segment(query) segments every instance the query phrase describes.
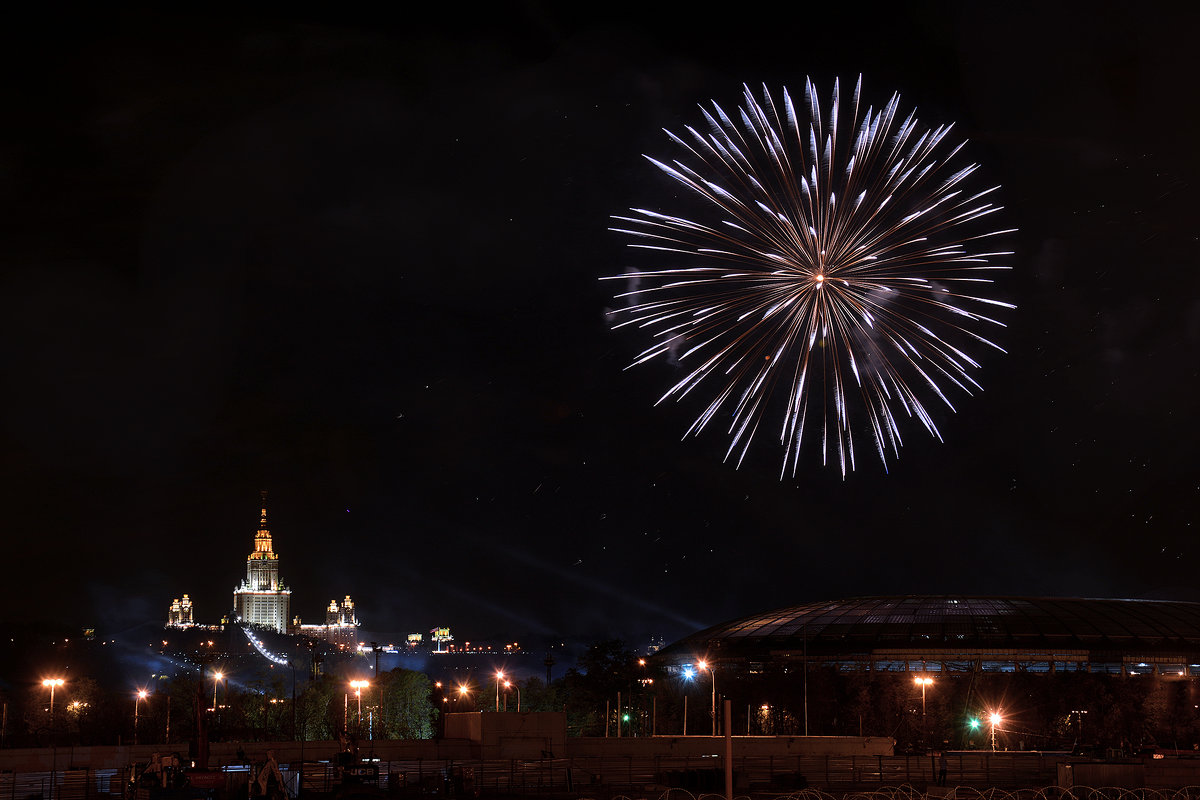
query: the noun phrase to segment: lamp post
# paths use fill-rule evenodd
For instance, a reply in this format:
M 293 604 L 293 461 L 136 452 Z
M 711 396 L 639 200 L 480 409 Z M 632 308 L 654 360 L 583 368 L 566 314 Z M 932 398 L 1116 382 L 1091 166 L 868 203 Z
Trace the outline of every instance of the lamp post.
M 697 665 L 700 670 L 708 670 L 712 681 L 712 694 L 710 715 L 712 720 L 712 736 L 717 736 L 716 696 L 715 673 L 713 666 L 702 659 Z
M 148 692 L 143 689 L 138 691 L 135 695 L 134 738 L 134 745 L 138 745 L 138 733 L 139 707 L 140 701 L 146 699 Z
M 469 687 L 465 684 L 460 684 L 458 687 L 458 695 L 455 699 L 455 703 L 454 705 L 456 710 L 459 708 L 458 703 L 468 697 L 469 697 Z
M 914 679 L 914 684 L 921 686 L 922 706 L 922 734 L 926 744 L 928 744 L 928 733 L 926 721 L 926 688 L 933 683 L 933 679 L 929 677 L 919 676 Z
M 517 711 L 519 714 L 520 710 L 521 701 L 520 698 L 521 696 L 519 686 L 513 682 L 505 681 L 505 688 L 515 688 L 517 695 Z
M 991 751 L 996 752 L 996 728 L 1002 721 L 1002 717 L 1000 713 L 996 712 L 992 712 L 989 717 L 990 725 Z
M 369 688 L 370 684 L 367 680 L 355 680 L 350 682 L 350 686 L 354 688 L 357 700 L 357 725 L 360 730 L 361 728 L 361 694 L 363 689 Z
M 217 689 L 218 685 L 224 678 L 223 672 L 215 671 L 213 675 L 214 686 L 213 697 L 213 712 L 216 713 L 217 709 Z
M 54 696 L 56 687 L 64 686 L 65 680 L 61 678 L 57 678 L 55 679 L 43 679 L 42 686 L 50 689 L 50 704 L 49 711 L 52 724 L 54 717 Z
M 495 709 L 498 713 L 500 710 L 500 686 L 501 682 L 505 677 L 503 671 L 497 671 L 495 676 L 496 680 L 496 698 Z
M 683 731 L 683 735 L 687 737 L 688 717 L 688 695 L 685 688 L 684 696 Z M 683 679 L 691 683 L 695 676 L 691 666 L 685 666 L 682 671 Z
M 1077 716 L 1078 723 L 1077 746 L 1083 746 L 1082 731 L 1082 727 L 1083 715 L 1087 714 L 1088 710 L 1072 710 L 1070 713 Z

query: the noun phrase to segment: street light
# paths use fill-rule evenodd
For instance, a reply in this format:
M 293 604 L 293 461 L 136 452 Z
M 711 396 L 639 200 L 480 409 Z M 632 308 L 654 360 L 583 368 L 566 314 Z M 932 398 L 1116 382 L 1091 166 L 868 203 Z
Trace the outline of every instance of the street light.
M 1070 714 L 1077 715 L 1078 723 L 1078 728 L 1077 745 L 1081 747 L 1083 743 L 1082 734 L 1082 727 L 1083 715 L 1087 714 L 1088 710 L 1072 710 Z
M 933 683 L 933 679 L 929 677 L 923 677 L 919 676 L 914 678 L 914 684 L 921 686 L 922 698 L 922 729 L 923 737 L 928 743 L 928 734 L 926 722 L 926 688 Z
M 56 687 L 60 687 L 65 684 L 65 680 L 61 678 L 57 678 L 55 679 L 43 679 L 42 686 L 50 689 L 50 705 L 49 710 L 51 721 L 53 721 L 54 713 L 54 695 Z
M 361 693 L 363 689 L 369 688 L 370 684 L 368 681 L 362 680 L 355 680 L 350 682 L 350 686 L 354 688 L 357 699 L 357 704 L 358 724 L 361 728 Z
M 496 698 L 495 709 L 498 713 L 500 710 L 500 693 L 499 691 L 501 682 L 505 679 L 504 671 L 497 671 L 495 675 L 496 681 Z
M 685 688 L 684 696 L 683 735 L 687 737 L 688 709 L 688 695 Z M 689 682 L 695 679 L 695 673 L 690 665 L 685 665 L 682 670 L 682 678 Z
M 996 727 L 1004 720 L 999 712 L 993 712 L 989 714 L 989 719 L 991 726 L 991 731 L 990 735 L 991 741 L 991 749 L 994 753 L 996 750 Z
M 222 672 L 216 670 L 213 675 L 214 684 L 213 703 L 213 712 L 216 713 L 217 707 L 217 689 L 218 683 L 225 679 Z
M 520 713 L 520 708 L 521 702 L 520 697 L 521 697 L 519 685 L 509 681 L 505 681 L 505 688 L 515 688 L 517 693 L 517 712 Z
M 147 698 L 148 692 L 143 689 L 137 692 L 135 696 L 134 740 L 134 744 L 138 745 L 138 731 L 139 709 L 139 702 Z
M 700 670 L 709 670 L 712 681 L 712 695 L 710 715 L 712 719 L 712 736 L 716 737 L 717 733 L 716 698 L 715 673 L 712 665 L 701 659 L 697 665 Z

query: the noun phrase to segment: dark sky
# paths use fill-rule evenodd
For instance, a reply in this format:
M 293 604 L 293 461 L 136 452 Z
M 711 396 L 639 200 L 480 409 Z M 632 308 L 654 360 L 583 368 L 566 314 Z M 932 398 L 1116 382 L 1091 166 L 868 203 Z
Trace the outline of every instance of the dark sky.
M 1048 9 L 1039 4 L 831 4 L 705 12 L 527 3 L 471 14 L 466 5 L 392 17 L 160 16 L 115 12 L 47 18 L 5 32 L 6 83 L 0 139 L 0 340 L 5 368 L 0 487 L 5 569 L 0 622 L 30 619 L 117 629 L 164 616 L 171 598 L 189 592 L 206 622 L 228 609 L 256 528 L 259 490 L 268 489 L 272 528 L 295 613 L 316 621 L 331 598 L 352 594 L 368 629 L 401 632 L 448 624 L 462 636 L 679 636 L 741 614 L 805 600 L 885 593 L 992 593 L 1200 599 L 1194 581 L 1200 473 L 1196 460 L 1200 290 L 1195 34 L 1200 19 L 1147 4 Z M 847 479 L 808 456 L 794 479 L 778 480 L 778 450 L 765 436 L 739 471 L 721 462 L 728 442 L 718 431 L 681 441 L 695 407 L 653 404 L 680 373 L 664 361 L 624 371 L 644 341 L 608 329 L 615 275 L 632 262 L 608 218 L 633 206 L 667 208 L 678 191 L 640 156 L 673 154 L 663 131 L 700 123 L 699 102 L 737 106 L 743 82 L 802 90 L 807 75 L 827 90 L 860 74 L 874 104 L 896 91 L 927 125 L 954 122 L 985 182 L 1000 183 L 1015 256 L 997 294 L 1018 306 L 978 374 L 984 394 L 954 397 L 958 414 L 940 413 L 941 444 L 912 425 L 888 475 L 868 456 Z

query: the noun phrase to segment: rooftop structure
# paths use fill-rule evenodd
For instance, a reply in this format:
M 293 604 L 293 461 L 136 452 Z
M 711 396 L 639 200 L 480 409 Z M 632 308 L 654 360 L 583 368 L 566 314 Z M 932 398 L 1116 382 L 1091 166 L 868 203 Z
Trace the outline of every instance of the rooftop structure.
M 701 657 L 724 668 L 751 672 L 807 664 L 847 671 L 869 670 L 956 673 L 987 672 L 1087 672 L 1200 676 L 1200 603 L 1148 600 L 949 596 L 864 597 L 802 604 L 733 620 L 693 634 L 660 651 L 654 658 L 667 666 L 681 669 Z

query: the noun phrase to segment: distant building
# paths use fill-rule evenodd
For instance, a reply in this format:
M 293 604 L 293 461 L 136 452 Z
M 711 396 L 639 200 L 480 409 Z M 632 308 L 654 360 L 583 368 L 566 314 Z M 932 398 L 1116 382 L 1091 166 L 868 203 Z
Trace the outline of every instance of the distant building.
M 184 594 L 181 599 L 177 598 L 173 600 L 169 609 L 167 627 L 184 628 L 191 627 L 195 624 L 193 618 L 193 606 L 188 594 Z
M 357 648 L 357 635 L 359 624 L 354 608 L 354 604 L 350 595 L 346 595 L 340 605 L 337 600 L 332 600 L 327 608 L 325 625 L 304 625 L 298 616 L 294 618 L 291 630 L 293 633 L 327 641 L 344 650 Z
M 435 644 L 435 650 L 432 652 L 440 653 L 445 651 L 444 645 L 449 642 L 453 642 L 453 636 L 451 635 L 449 627 L 438 627 L 430 630 L 431 639 Z
M 331 627 L 338 626 L 348 626 L 357 627 L 359 623 L 354 611 L 354 604 L 350 595 L 346 595 L 340 607 L 336 600 L 332 600 L 327 610 L 326 625 Z
M 246 579 L 234 591 L 234 610 L 241 623 L 269 628 L 281 633 L 286 632 L 288 626 L 290 603 L 290 589 L 286 588 L 279 577 L 278 555 L 273 551 L 271 534 L 267 525 L 266 492 L 263 492 L 260 522 L 254 541 L 254 550 L 248 555 Z

